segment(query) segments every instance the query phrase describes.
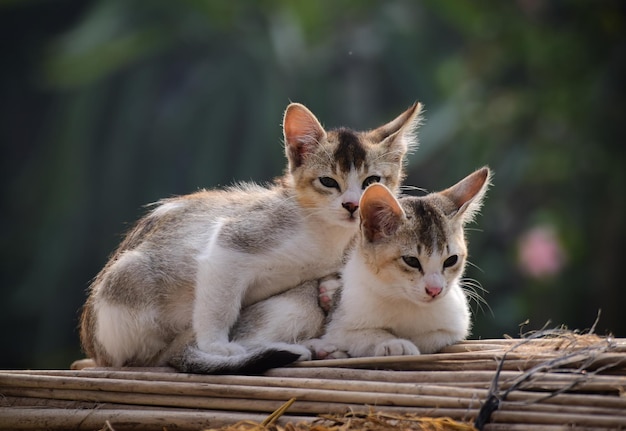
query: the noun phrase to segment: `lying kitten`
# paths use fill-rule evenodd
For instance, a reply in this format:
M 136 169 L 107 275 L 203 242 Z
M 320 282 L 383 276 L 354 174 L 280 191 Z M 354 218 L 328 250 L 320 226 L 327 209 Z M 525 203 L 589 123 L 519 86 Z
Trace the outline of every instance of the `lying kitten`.
M 374 184 L 367 188 L 360 201 L 361 225 L 360 237 L 342 273 L 343 285 L 335 299 L 335 306 L 323 336 L 305 343 L 321 358 L 404 355 L 433 353 L 446 346 L 465 339 L 470 330 L 470 316 L 467 299 L 459 283 L 466 262 L 467 248 L 464 236 L 464 225 L 470 221 L 480 208 L 489 183 L 490 172 L 488 168 L 482 168 L 448 189 L 422 197 L 403 197 L 398 200 L 384 185 Z
M 245 333 L 238 329 L 239 337 L 233 337 L 231 331 L 243 306 L 249 306 L 308 280 L 315 280 L 339 269 L 346 248 L 358 230 L 358 203 L 363 190 L 373 182 L 379 182 L 396 191 L 403 176 L 402 167 L 406 152 L 415 144 L 414 131 L 418 123 L 420 104 L 415 104 L 391 122 L 369 132 L 356 132 L 345 128 L 326 132 L 313 114 L 304 105 L 292 104 L 286 109 L 283 125 L 288 167 L 284 176 L 271 187 L 244 184 L 224 190 L 203 191 L 162 201 L 136 224 L 92 283 L 81 319 L 81 340 L 85 352 L 101 366 L 174 366 L 181 371 L 202 373 L 229 372 L 255 367 L 257 371 L 310 355 L 302 346 L 268 342 L 258 349 L 250 348 L 262 343 L 246 342 Z

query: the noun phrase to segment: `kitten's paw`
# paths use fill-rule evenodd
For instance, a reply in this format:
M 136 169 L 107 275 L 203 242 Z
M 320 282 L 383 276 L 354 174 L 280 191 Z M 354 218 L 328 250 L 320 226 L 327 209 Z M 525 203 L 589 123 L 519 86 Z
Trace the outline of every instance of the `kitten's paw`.
M 333 275 L 325 277 L 320 280 L 319 289 L 319 304 L 322 309 L 327 312 L 333 307 L 335 300 L 335 294 L 342 286 L 342 282 L 341 278 L 339 274 L 333 274 Z
M 240 344 L 232 342 L 222 343 L 224 342 L 215 342 L 211 343 L 203 343 L 205 344 L 198 343 L 198 348 L 203 351 L 207 353 L 223 356 L 233 356 L 245 354 L 247 352 L 244 346 Z
M 403 339 L 393 339 L 384 342 L 376 346 L 374 353 L 374 356 L 387 356 L 410 355 L 419 355 L 420 353 L 419 349 L 411 341 Z
M 340 350 L 333 344 L 328 342 L 321 339 L 312 339 L 302 343 L 312 352 L 315 359 L 332 359 L 349 358 L 347 352 Z
M 341 350 L 334 350 L 333 352 L 329 353 L 328 352 L 325 358 L 322 359 L 341 359 L 350 358 L 349 354 L 345 351 Z

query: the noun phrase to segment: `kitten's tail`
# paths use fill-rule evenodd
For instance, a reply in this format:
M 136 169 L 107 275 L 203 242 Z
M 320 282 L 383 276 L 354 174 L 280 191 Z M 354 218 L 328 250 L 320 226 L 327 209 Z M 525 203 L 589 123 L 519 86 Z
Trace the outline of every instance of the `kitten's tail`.
M 195 347 L 188 346 L 181 355 L 175 357 L 170 360 L 170 365 L 182 372 L 200 374 L 260 374 L 271 368 L 281 367 L 293 363 L 303 356 L 299 353 L 283 349 L 277 349 L 273 348 L 265 349 L 258 349 L 238 355 L 230 356 L 223 356 L 211 354 L 202 351 Z

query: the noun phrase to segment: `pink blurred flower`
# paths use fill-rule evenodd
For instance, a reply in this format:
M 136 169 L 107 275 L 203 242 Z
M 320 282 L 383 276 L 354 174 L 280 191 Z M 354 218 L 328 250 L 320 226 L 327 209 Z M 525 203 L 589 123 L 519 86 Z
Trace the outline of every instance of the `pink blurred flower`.
M 518 263 L 522 271 L 530 277 L 541 279 L 553 276 L 559 273 L 562 269 L 565 263 L 565 253 L 558 239 L 554 229 L 549 226 L 538 226 L 530 229 L 521 236 L 518 246 Z

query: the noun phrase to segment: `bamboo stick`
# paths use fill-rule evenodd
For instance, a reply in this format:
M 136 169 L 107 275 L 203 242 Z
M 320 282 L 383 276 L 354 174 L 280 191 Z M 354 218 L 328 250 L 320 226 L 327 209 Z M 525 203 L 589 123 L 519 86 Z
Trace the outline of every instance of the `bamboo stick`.
M 395 356 L 367 358 L 332 359 L 320 361 L 304 361 L 295 363 L 293 367 L 305 367 L 309 368 L 320 367 L 376 368 L 381 368 L 397 370 L 414 370 L 431 371 L 440 370 L 444 371 L 483 370 L 495 370 L 503 359 L 504 352 L 479 352 L 470 354 L 445 354 L 441 357 L 433 358 L 434 355 L 406 356 Z M 575 368 L 588 362 L 587 369 L 591 370 L 610 365 L 616 367 L 624 367 L 626 363 L 625 355 L 605 353 L 599 354 L 590 360 L 589 354 L 582 353 L 566 360 L 564 359 L 557 365 L 561 367 L 568 366 Z M 544 363 L 549 360 L 559 357 L 542 353 L 529 355 L 515 354 L 508 354 L 501 368 L 507 370 L 524 370 Z M 453 358 L 449 358 L 456 355 L 460 356 Z
M 566 425 L 612 427 L 616 429 L 626 427 L 626 416 L 622 414 L 621 416 L 593 415 L 571 413 L 563 414 L 552 412 L 548 413 L 532 411 L 520 411 L 496 410 L 492 415 L 492 422 L 513 423 L 531 423 L 553 425 Z
M 452 399 L 466 399 L 471 400 L 487 398 L 487 391 L 483 389 L 461 388 L 427 384 L 356 381 L 331 381 L 320 379 L 299 379 L 234 376 L 226 380 L 231 382 L 248 383 L 248 385 L 227 385 L 211 383 L 189 383 L 116 379 L 76 378 L 69 379 L 61 377 L 12 374 L 7 375 L 0 372 L 0 386 L 77 389 L 88 390 L 107 390 L 115 392 L 135 392 L 176 395 L 187 395 L 284 400 L 292 396 L 311 401 L 328 400 L 341 402 L 390 404 L 406 403 L 409 407 L 416 397 L 428 397 L 437 406 L 448 406 Z M 553 404 L 587 405 L 588 403 L 611 408 L 626 408 L 626 399 L 619 397 L 610 397 L 588 394 L 560 394 L 543 402 Z M 546 393 L 525 390 L 512 392 L 507 399 L 513 401 L 535 402 L 546 397 Z
M 308 394 L 321 397 L 326 396 L 329 391 L 357 393 L 403 395 L 457 396 L 470 398 L 485 397 L 488 391 L 421 384 L 360 381 L 333 381 L 317 379 L 261 378 L 238 376 L 227 381 L 242 383 L 238 385 L 228 385 L 213 383 L 189 383 L 162 381 L 146 381 L 121 379 L 67 378 L 55 376 L 40 376 L 13 374 L 7 375 L 0 372 L 0 386 L 50 388 L 83 389 L 91 390 L 95 388 L 114 391 L 127 391 L 191 395 L 208 395 L 230 397 L 244 397 L 249 395 L 262 396 L 272 393 L 277 394 L 266 396 L 281 398 L 286 389 L 294 390 L 297 396 L 304 389 Z
M 82 399 L 89 399 L 94 402 L 105 403 L 118 403 L 108 408 L 123 409 L 145 409 L 151 406 L 160 406 L 159 411 L 174 408 L 198 408 L 218 410 L 264 412 L 268 413 L 273 411 L 281 405 L 282 401 L 273 402 L 258 400 L 218 399 L 204 397 L 200 399 L 192 397 L 168 396 L 141 394 L 119 394 L 103 392 L 91 393 L 87 391 L 53 390 L 54 391 L 35 389 L 19 392 L 19 396 L 40 396 L 48 399 L 52 397 L 71 400 Z M 580 406 L 564 404 L 530 404 L 514 402 L 502 402 L 499 411 L 508 411 L 568 415 L 594 415 L 624 417 L 624 408 L 611 409 L 594 406 Z M 455 411 L 453 417 L 457 419 L 467 419 L 469 415 L 474 417 L 481 403 L 474 399 L 467 399 L 463 401 L 467 408 L 448 408 L 444 406 L 432 407 L 427 404 L 417 407 L 376 405 L 379 411 L 398 411 L 404 413 L 420 413 L 441 416 L 445 412 Z M 349 409 L 353 411 L 364 411 L 365 406 L 361 404 L 353 404 L 329 401 L 327 402 L 299 402 L 290 410 L 290 414 L 344 413 Z M 21 398 L 20 404 L 28 406 L 27 399 Z M 74 407 L 75 401 L 67 401 L 67 407 Z M 98 409 L 107 408 L 107 404 L 99 404 Z M 5 395 L 14 395 L 13 391 L 9 390 Z M 56 401 L 56 406 L 63 405 Z M 125 407 L 122 403 L 129 403 Z
M 92 398 L 96 401 L 123 402 L 144 405 L 160 405 L 201 408 L 224 409 L 234 412 L 261 411 L 270 412 L 275 410 L 282 403 L 257 400 L 248 400 L 226 399 L 221 400 L 191 397 L 116 393 L 96 392 L 83 396 L 78 391 L 62 390 L 45 390 L 36 389 L 25 391 L 27 395 L 36 395 L 38 391 L 47 397 L 51 395 L 71 399 Z M 505 423 L 571 424 L 580 425 L 594 425 L 620 427 L 626 426 L 626 418 L 623 413 L 624 410 L 618 410 L 616 415 L 599 414 L 595 411 L 591 416 L 588 411 L 579 412 L 575 411 L 558 412 L 560 411 L 540 412 L 532 410 L 526 411 L 520 411 L 520 405 L 503 403 L 502 408 L 493 413 L 493 421 Z M 376 408 L 385 411 L 443 416 L 449 416 L 458 420 L 466 420 L 476 415 L 477 409 L 452 408 L 410 407 L 383 406 L 377 405 Z M 359 405 L 342 404 L 331 402 L 326 403 L 296 402 L 291 414 L 314 413 L 324 412 L 333 413 L 344 413 L 349 410 L 359 412 L 365 412 L 365 406 Z
M 483 389 L 462 388 L 424 384 L 357 381 L 331 381 L 319 379 L 295 379 L 281 378 L 277 379 L 241 376 L 234 376 L 227 381 L 235 381 L 249 385 L 227 385 L 211 383 L 189 383 L 116 379 L 76 378 L 67 379 L 63 377 L 12 374 L 0 373 L 0 385 L 9 387 L 54 388 L 85 390 L 106 390 L 114 392 L 138 392 L 154 394 L 187 395 L 282 400 L 295 396 L 302 400 L 320 401 L 325 400 L 356 403 L 399 404 L 414 405 L 416 397 L 427 397 L 437 406 L 447 406 L 459 399 L 474 400 L 487 398 L 487 391 Z M 587 405 L 588 403 L 611 408 L 626 408 L 626 399 L 619 397 L 609 397 L 597 395 L 560 394 L 544 401 L 544 403 L 559 404 Z M 513 401 L 535 402 L 546 397 L 545 393 L 526 390 L 512 392 L 507 399 Z
M 19 396 L 39 396 L 74 400 L 79 399 L 88 399 L 92 401 L 104 402 L 127 403 L 142 405 L 157 405 L 181 407 L 223 409 L 234 411 L 258 411 L 271 412 L 279 406 L 282 402 L 269 402 L 261 400 L 215 399 L 203 397 L 175 396 L 144 394 L 135 394 L 87 391 L 58 390 L 50 389 L 31 389 L 29 390 L 18 390 Z M 496 411 L 498 421 L 517 421 L 523 418 L 530 422 L 534 420 L 540 423 L 545 423 L 545 413 L 536 411 L 531 408 L 526 412 L 520 412 L 525 408 L 517 404 L 504 402 L 500 410 Z M 355 410 L 364 410 L 362 405 L 348 405 L 335 402 L 297 402 L 293 413 L 345 412 L 349 408 Z M 454 415 L 455 419 L 465 419 L 469 416 L 475 415 L 475 409 L 454 408 L 410 407 L 405 406 L 399 407 L 376 405 L 378 409 L 406 412 L 421 412 L 425 414 L 432 414 L 443 415 L 445 411 Z M 579 416 L 586 416 L 590 413 L 587 409 L 580 412 L 576 411 L 575 407 L 565 404 L 566 415 L 554 409 L 548 414 L 558 416 L 560 421 L 566 417 L 572 423 L 580 424 Z M 606 414 L 598 415 L 598 411 L 594 411 L 594 417 L 600 417 L 605 424 L 622 426 L 625 419 L 623 408 L 616 410 L 616 418 L 612 419 Z M 10 389 L 2 391 L 7 395 L 12 395 Z M 509 413 L 509 408 L 515 409 Z
M 125 395 L 150 395 L 159 396 L 164 395 L 171 398 L 180 397 L 188 397 L 198 399 L 209 399 L 218 400 L 226 406 L 231 399 L 248 399 L 262 401 L 274 401 L 283 402 L 288 399 L 294 397 L 302 401 L 327 402 L 376 405 L 381 406 L 436 407 L 465 408 L 478 405 L 479 394 L 471 397 L 451 395 L 453 396 L 431 395 L 441 393 L 440 388 L 428 388 L 428 394 L 400 394 L 380 392 L 375 393 L 358 391 L 353 392 L 319 389 L 246 387 L 242 386 L 232 387 L 215 385 L 215 387 L 207 388 L 203 385 L 188 385 L 184 388 L 170 383 L 164 385 L 145 382 L 139 382 L 132 384 L 118 385 L 114 382 L 102 382 L 95 391 L 95 386 L 91 384 L 85 385 L 80 382 L 61 384 L 62 389 L 43 380 L 39 386 L 36 381 L 30 381 L 25 384 L 14 385 L 12 391 L 9 386 L 2 383 L 4 393 L 15 394 L 15 390 L 22 390 L 25 394 L 30 389 L 62 393 L 75 394 L 76 400 L 101 401 L 116 402 L 110 397 L 105 400 L 97 398 L 98 394 L 104 393 Z
M 225 410 L 233 412 L 253 412 L 269 414 L 281 406 L 285 401 L 279 401 L 252 399 L 218 398 L 162 395 L 151 394 L 69 390 L 53 389 L 28 389 L 19 391 L 11 390 L 6 390 L 6 396 L 33 397 L 72 400 L 77 399 L 96 402 L 126 404 L 138 406 L 159 406 L 166 409 L 171 408 L 203 409 L 214 410 Z M 363 403 L 354 404 L 329 401 L 301 401 L 297 400 L 289 409 L 289 415 L 313 415 L 324 413 L 344 414 L 350 412 L 368 413 L 371 407 L 397 413 L 409 413 L 429 415 L 446 416 L 462 420 L 477 415 L 477 408 L 456 408 L 391 405 L 385 406 Z M 476 400 L 475 407 L 480 406 Z
M 192 408 L 226 409 L 252 411 L 273 411 L 281 401 L 268 402 L 262 397 L 241 400 L 210 397 L 197 398 L 192 396 L 168 395 L 157 395 L 149 393 L 99 392 L 85 390 L 55 389 L 13 390 L 9 389 L 3 391 L 7 395 L 33 396 L 37 397 L 106 402 L 170 406 Z M 310 400 L 319 403 L 327 402 L 334 405 L 332 413 L 345 408 L 339 404 L 364 404 L 375 405 L 379 408 L 397 405 L 405 407 L 402 411 L 410 411 L 414 407 L 439 409 L 444 408 L 458 408 L 467 410 L 478 407 L 480 403 L 478 397 L 461 398 L 437 396 L 415 397 L 409 402 L 405 400 L 387 396 L 381 398 L 375 394 L 361 393 L 347 393 L 336 392 L 320 398 L 312 396 Z M 582 413 L 589 413 L 593 412 L 586 407 L 591 400 L 587 397 L 573 398 L 567 395 L 559 395 L 543 402 L 543 406 L 536 404 L 528 404 L 544 396 L 544 394 L 513 394 L 509 397 L 512 401 L 503 405 L 515 406 L 515 410 L 523 410 Z M 592 403 L 595 407 L 594 413 L 598 413 L 619 415 L 624 411 L 625 401 L 615 397 L 608 399 L 601 397 Z M 305 410 L 305 412 L 319 412 L 319 410 Z M 514 403 L 521 400 L 526 404 Z
M 358 370 L 342 368 L 315 368 L 311 369 L 293 368 L 278 368 L 270 371 L 263 376 L 198 375 L 169 372 L 131 371 L 117 369 L 72 371 L 68 370 L 44 370 L 40 371 L 18 370 L 0 371 L 1 373 L 16 374 L 50 375 L 71 378 L 79 378 L 84 377 L 155 381 L 192 382 L 237 385 L 241 384 L 274 386 L 279 385 L 306 385 L 311 379 L 336 380 L 372 381 L 406 383 L 428 383 L 442 386 L 451 385 L 457 387 L 476 387 L 483 390 L 490 385 L 495 375 L 493 371 L 414 371 Z M 626 376 L 610 376 L 576 373 L 545 372 L 536 374 L 524 385 L 524 389 L 556 390 L 576 379 L 581 380 L 573 390 L 600 391 L 623 391 L 626 386 Z M 519 371 L 502 371 L 500 375 L 500 388 L 507 388 L 512 380 L 525 374 Z
M 561 430 L 566 423 L 593 429 L 626 428 L 626 398 L 619 396 L 626 390 L 626 354 L 626 339 L 605 340 L 598 337 L 570 335 L 552 339 L 471 340 L 446 348 L 442 353 L 431 355 L 313 361 L 300 363 L 293 367 L 271 370 L 263 376 L 210 376 L 175 373 L 171 368 L 129 369 L 92 368 L 79 371 L 0 371 L 0 405 L 14 407 L 0 407 L 0 429 L 5 412 L 30 409 L 22 406 L 50 406 L 59 411 L 86 407 L 88 412 L 99 411 L 129 412 L 136 411 L 163 414 L 201 412 L 208 414 L 269 414 L 293 396 L 299 398 L 290 408 L 288 414 L 294 417 L 324 413 L 342 414 L 349 410 L 367 413 L 370 407 L 383 411 L 452 417 L 458 420 L 468 420 L 476 415 L 500 366 L 497 386 L 501 392 L 527 376 L 526 370 L 536 367 L 540 372 L 535 371 L 502 401 L 486 430 L 496 431 L 502 429 Z M 602 373 L 580 373 L 580 367 Z M 552 391 L 565 391 L 546 399 Z
M 512 410 L 522 412 L 522 411 L 541 412 L 551 413 L 550 412 L 565 414 L 566 413 L 578 414 L 595 415 L 621 416 L 625 413 L 623 408 L 597 406 L 592 404 L 584 405 L 576 405 L 527 402 L 518 402 L 504 401 L 500 403 L 500 410 Z

